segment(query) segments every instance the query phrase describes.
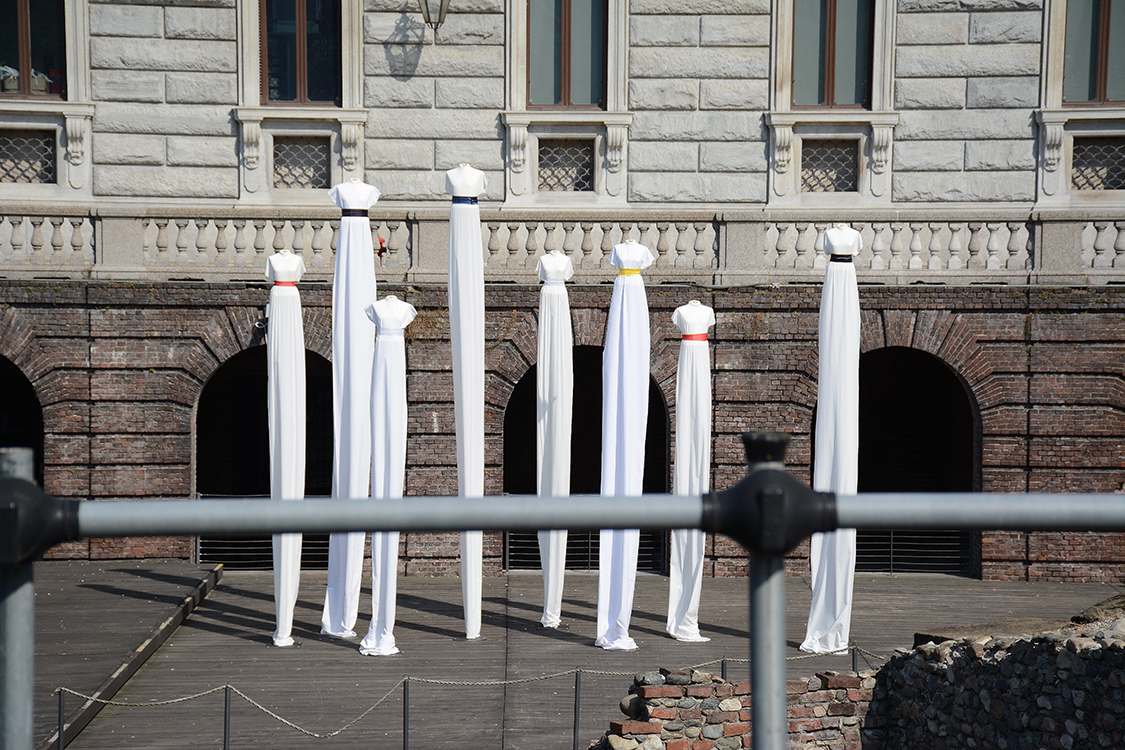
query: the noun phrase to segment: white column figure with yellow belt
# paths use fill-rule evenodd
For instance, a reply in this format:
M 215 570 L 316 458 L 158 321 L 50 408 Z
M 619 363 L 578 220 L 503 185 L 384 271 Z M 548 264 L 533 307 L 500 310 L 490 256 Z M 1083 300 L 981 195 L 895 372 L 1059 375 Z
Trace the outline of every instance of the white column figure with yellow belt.
M 483 275 L 484 259 L 478 198 L 486 189 L 485 174 L 465 163 L 446 172 L 445 190 L 452 195 L 449 230 L 448 287 L 454 392 L 459 494 L 464 498 L 484 497 L 484 287 Z M 480 638 L 481 616 L 483 536 L 481 531 L 462 531 L 461 536 L 461 575 L 466 639 Z
M 375 327 L 365 310 L 376 298 L 373 245 L 368 210 L 379 198 L 379 190 L 357 179 L 334 186 L 328 195 L 342 210 L 335 260 L 332 311 L 332 342 L 334 455 L 332 481 L 332 498 L 356 499 L 369 497 L 371 450 L 370 406 Z M 321 623 L 322 633 L 339 638 L 355 638 L 366 532 L 345 532 L 330 534 L 327 588 Z
M 631 239 L 612 248 L 610 262 L 620 269 L 614 285 L 608 317 L 603 358 L 603 386 L 601 495 L 639 497 L 643 490 L 650 368 L 650 336 L 648 306 L 640 271 L 656 260 L 648 248 Z M 600 536 L 596 645 L 610 651 L 630 651 L 638 648 L 629 634 L 639 543 L 639 529 L 602 529 Z
M 676 396 L 676 444 L 672 494 L 698 497 L 710 490 L 712 400 L 711 373 L 707 331 L 715 322 L 714 310 L 695 299 L 673 311 L 672 319 L 682 334 L 677 373 Z M 671 531 L 668 617 L 665 629 L 672 637 L 684 642 L 705 642 L 710 640 L 699 633 L 698 615 L 703 573 L 706 534 L 699 529 L 677 529 Z

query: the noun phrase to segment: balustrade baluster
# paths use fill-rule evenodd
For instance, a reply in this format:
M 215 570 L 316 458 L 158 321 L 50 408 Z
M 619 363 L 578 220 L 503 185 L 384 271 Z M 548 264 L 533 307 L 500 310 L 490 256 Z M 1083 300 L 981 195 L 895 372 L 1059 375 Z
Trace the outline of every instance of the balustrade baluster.
M 273 229 L 272 250 L 277 253 L 286 247 L 284 235 L 284 230 L 287 222 L 283 219 L 279 220 L 272 220 L 270 223 Z
M 690 246 L 687 234 L 687 230 L 690 225 L 685 222 L 676 222 L 674 225 L 677 233 L 675 247 L 676 256 L 673 261 L 676 268 L 691 267 L 691 260 L 687 256 L 687 252 Z
M 247 223 L 245 219 L 234 219 L 232 223 L 235 229 L 235 234 L 233 246 L 235 253 L 235 266 L 246 266 L 246 261 L 245 253 L 247 245 L 245 233 L 245 228 Z
M 339 237 L 340 220 L 334 219 L 329 221 L 330 233 L 330 240 L 329 245 L 334 255 L 337 250 Z
M 186 257 L 188 243 L 187 232 L 187 227 L 189 223 L 189 219 L 176 219 L 174 222 L 177 228 L 177 232 L 175 244 L 177 251 L 177 263 L 182 262 L 182 259 Z
M 1002 267 L 999 255 L 1002 246 L 1000 242 L 1000 230 L 1004 225 L 1001 223 L 987 223 L 987 227 L 989 232 L 989 236 L 986 248 L 987 252 L 986 269 L 998 269 Z
M 529 221 L 525 223 L 527 234 L 525 245 L 525 249 L 529 263 L 533 262 L 537 262 L 539 253 L 538 254 L 537 235 L 539 224 L 538 222 Z
M 944 248 L 940 238 L 940 232 L 945 227 L 945 223 L 929 223 L 930 239 L 927 249 L 929 256 L 927 263 L 927 268 L 931 270 L 941 270 L 944 265 L 942 261 L 942 252 Z
M 1022 269 L 1026 265 L 1020 255 L 1021 246 L 1020 239 L 1020 232 L 1024 225 L 1022 222 L 1009 222 L 1007 225 L 1009 232 L 1009 237 L 1007 245 L 1007 250 L 1008 256 L 1006 260 L 1005 267 L 1011 269 Z
M 902 256 L 904 249 L 902 235 L 906 225 L 902 223 L 891 223 L 892 236 L 890 246 L 891 257 L 889 264 L 889 269 L 894 271 L 903 270 L 905 266 Z
M 708 245 L 706 234 L 707 230 L 710 225 L 706 222 L 698 222 L 693 224 L 695 235 L 694 243 L 692 248 L 693 252 L 692 267 L 699 268 L 710 268 L 714 266 L 714 255 Z
M 401 245 L 399 237 L 399 232 L 402 222 L 397 220 L 388 220 L 386 223 L 388 228 L 386 266 L 396 268 L 401 267 L 402 263 L 402 257 L 400 254 Z
M 27 235 L 23 216 L 8 217 L 12 229 L 9 241 L 12 251 L 12 260 L 16 262 L 26 262 L 28 257 L 20 257 L 25 255 L 24 246 L 27 241 Z M 30 257 L 30 252 L 27 252 L 27 256 Z
M 813 248 L 814 252 L 812 260 L 812 267 L 815 269 L 824 269 L 827 265 L 827 258 L 825 250 L 825 232 L 830 225 L 826 223 L 815 223 L 816 233 Z
M 791 223 L 776 223 L 777 237 L 774 246 L 774 250 L 773 267 L 784 268 L 791 268 L 796 257 L 790 258 L 789 253 L 795 249 L 795 241 L 791 244 L 789 240 L 789 230 L 795 226 Z M 764 251 L 766 258 L 766 266 L 770 265 L 768 255 L 768 251 Z
M 544 222 L 543 225 L 545 232 L 545 237 L 543 249 L 545 253 L 550 253 L 559 248 L 555 240 L 555 229 L 557 225 L 557 222 Z
M 206 229 L 209 224 L 209 219 L 200 219 L 196 218 L 194 222 L 196 229 L 196 238 L 195 243 L 196 257 L 191 261 L 197 263 L 206 263 L 207 257 Z
M 1093 224 L 1096 231 L 1096 235 L 1093 244 L 1094 255 L 1091 265 L 1094 268 L 1106 268 L 1111 267 L 1113 258 L 1106 253 L 1110 246 L 1107 235 L 1107 230 L 1111 223 L 1107 221 L 1095 221 Z
M 811 256 L 815 243 L 815 234 L 817 230 L 810 223 L 798 223 L 796 226 L 798 231 L 798 235 L 795 245 L 796 257 L 794 260 L 794 268 L 809 268 L 813 266 L 813 260 Z
M 263 256 L 266 245 L 265 236 L 265 231 L 266 221 L 256 219 L 252 221 L 255 229 L 255 236 L 253 242 L 253 247 L 255 251 L 255 256 Z
M 70 239 L 71 253 L 71 257 L 73 261 L 79 264 L 83 264 L 84 259 L 82 254 L 85 243 L 85 239 L 83 235 L 83 227 L 84 223 L 83 219 L 77 218 L 73 218 L 69 220 L 71 231 Z
M 564 236 L 562 246 L 563 252 L 572 259 L 572 265 L 573 263 L 574 254 L 573 233 L 577 222 L 563 222 Z
M 600 246 L 601 257 L 599 264 L 595 264 L 591 261 L 583 267 L 595 267 L 598 265 L 604 266 L 608 265 L 608 259 L 611 253 L 613 245 L 612 236 L 613 222 L 606 222 L 600 224 L 602 231 L 602 238 Z
M 64 219 L 63 217 L 50 217 L 49 220 L 52 226 L 51 238 L 50 243 L 52 248 L 51 261 L 54 262 L 65 261 L 60 257 L 61 253 L 61 249 L 64 243 L 61 229 Z
M 315 268 L 324 266 L 326 263 L 323 256 L 324 244 L 323 230 L 326 223 L 322 220 L 311 220 L 310 223 L 312 234 L 310 246 L 312 253 L 312 257 L 310 260 L 310 267 Z
M 970 233 L 970 237 L 968 245 L 969 257 L 967 263 L 967 267 L 971 269 L 984 268 L 984 262 L 982 254 L 984 245 L 980 237 L 984 224 L 976 222 L 969 222 L 968 226 Z
M 887 267 L 887 261 L 885 255 L 888 248 L 883 238 L 884 231 L 890 226 L 886 223 L 872 223 L 872 229 L 873 235 L 870 248 L 871 252 L 871 257 L 870 268 L 873 270 L 885 270 Z
M 228 219 L 215 219 L 215 227 L 216 231 L 215 240 L 216 262 L 221 265 L 230 265 L 230 261 L 226 260 L 226 252 L 228 248 L 228 244 L 226 232 L 228 223 Z
M 520 224 L 519 222 L 510 222 L 505 225 L 508 231 L 506 247 L 509 257 L 509 267 L 515 267 L 517 257 L 521 248 L 521 244 L 518 235 Z M 525 256 L 524 267 L 528 266 L 531 261 L 530 256 Z M 498 223 L 497 228 L 500 228 Z
M 158 257 L 167 263 L 167 256 L 165 255 L 169 247 L 169 239 L 167 229 L 169 223 L 169 219 L 154 219 L 157 229 L 156 245 Z
M 669 266 L 668 255 L 670 248 L 668 236 L 669 222 L 657 222 L 656 226 L 658 231 L 658 236 L 656 244 L 657 256 L 656 261 L 654 265 L 658 268 L 665 268 Z
M 910 259 L 909 257 L 908 268 L 912 270 L 921 269 L 923 266 L 921 256 L 922 249 L 921 240 L 921 233 L 925 225 L 922 223 L 909 223 L 909 228 L 911 232 L 911 239 L 909 245 Z
M 1117 231 L 1116 239 L 1114 244 L 1115 256 L 1113 263 L 1113 268 L 1125 268 L 1125 222 L 1115 222 L 1114 225 Z
M 964 260 L 961 256 L 963 250 L 963 246 L 961 242 L 961 233 L 965 225 L 960 222 L 949 223 L 950 231 L 948 268 L 954 270 L 963 269 L 965 264 Z
M 581 258 L 579 262 L 579 267 L 589 267 L 593 250 L 593 243 L 594 223 L 586 222 L 582 222 L 580 226 L 582 233 L 581 243 L 580 244 Z
M 489 236 L 486 245 L 487 252 L 486 267 L 495 268 L 499 268 L 499 254 L 500 246 L 498 234 L 500 225 L 499 222 L 490 221 L 485 224 L 489 232 Z M 509 248 L 509 255 L 514 255 Z
M 293 220 L 291 223 L 293 230 L 292 251 L 297 255 L 304 258 L 305 238 L 304 229 L 306 222 L 301 220 Z

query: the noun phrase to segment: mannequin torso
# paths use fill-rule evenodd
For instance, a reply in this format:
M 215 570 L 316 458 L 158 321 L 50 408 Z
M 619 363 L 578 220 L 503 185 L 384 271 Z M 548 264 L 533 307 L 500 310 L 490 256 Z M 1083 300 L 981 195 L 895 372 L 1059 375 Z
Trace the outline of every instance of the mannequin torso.
M 553 251 L 540 257 L 538 264 L 538 277 L 544 281 L 553 280 L 564 281 L 570 279 L 573 275 L 574 271 L 572 262 L 569 256 L 559 251 Z
M 267 278 L 268 282 L 298 282 L 306 269 L 302 257 L 286 249 L 267 257 Z
M 484 193 L 487 187 L 485 173 L 467 164 L 462 164 L 457 167 L 446 172 L 445 187 L 446 192 L 456 197 L 476 197 Z
M 825 231 L 825 252 L 831 255 L 846 255 L 853 256 L 858 255 L 863 245 L 860 233 L 846 224 L 837 224 Z
M 674 323 L 684 335 L 692 335 L 707 334 L 709 328 L 715 324 L 715 318 L 713 309 L 694 300 L 678 308 L 674 312 L 672 318 Z

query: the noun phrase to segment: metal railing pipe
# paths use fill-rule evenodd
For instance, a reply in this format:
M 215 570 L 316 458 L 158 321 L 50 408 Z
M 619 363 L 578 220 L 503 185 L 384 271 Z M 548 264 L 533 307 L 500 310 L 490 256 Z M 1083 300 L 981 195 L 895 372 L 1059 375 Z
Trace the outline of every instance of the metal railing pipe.
M 889 528 L 1034 531 L 1119 531 L 1125 529 L 1125 495 L 1119 494 L 976 493 L 861 493 L 851 496 L 840 495 L 835 498 L 839 528 L 885 529 Z
M 33 698 L 31 687 L 33 683 L 35 641 L 33 564 L 29 561 L 11 566 L 0 566 L 0 748 L 31 748 L 33 734 Z M 31 448 L 2 448 L 0 452 L 0 477 L 9 477 L 34 482 L 34 454 Z M 0 532 L 6 536 L 14 531 L 16 504 L 8 498 L 0 496 L 0 526 L 6 527 Z

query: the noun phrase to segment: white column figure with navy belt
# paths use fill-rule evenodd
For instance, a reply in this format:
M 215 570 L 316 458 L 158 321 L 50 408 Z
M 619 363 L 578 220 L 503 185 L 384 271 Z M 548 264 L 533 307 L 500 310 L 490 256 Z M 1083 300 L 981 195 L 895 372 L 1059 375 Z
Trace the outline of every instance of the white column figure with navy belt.
M 486 189 L 485 174 L 465 163 L 446 172 L 445 190 L 452 195 L 449 230 L 448 286 L 454 391 L 459 495 L 465 498 L 484 497 L 484 288 L 483 273 L 484 259 L 478 198 Z M 480 637 L 481 617 L 483 537 L 481 531 L 463 531 L 460 536 L 462 589 L 466 638 L 472 640 Z
M 305 487 L 306 406 L 305 352 L 301 303 L 296 285 L 305 271 L 303 259 L 286 248 L 268 257 L 266 279 L 272 283 L 267 318 L 268 391 L 268 421 L 270 445 L 271 499 L 290 501 L 303 500 Z M 276 624 L 273 640 L 274 646 L 285 647 L 294 645 L 292 626 L 299 585 L 302 542 L 302 533 L 273 534 L 273 572 Z
M 570 495 L 571 442 L 573 391 L 573 337 L 566 282 L 574 273 L 572 261 L 565 253 L 556 250 L 542 256 L 538 262 L 538 274 L 543 283 L 540 295 L 536 373 L 537 385 L 537 493 L 542 496 L 561 497 Z M 540 624 L 546 628 L 557 628 L 561 623 L 561 604 L 566 561 L 567 529 L 539 530 L 538 540 L 544 584 L 544 606 Z
M 853 259 L 863 248 L 860 233 L 846 224 L 837 224 L 825 231 L 825 250 L 830 256 L 822 292 L 819 320 L 819 369 L 814 447 L 813 490 L 849 495 L 856 494 L 858 480 L 860 315 L 858 291 Z M 800 650 L 815 653 L 840 651 L 848 648 L 856 555 L 856 529 L 840 529 L 832 532 L 813 534 L 810 544 L 812 598 L 806 636 Z
M 710 490 L 712 398 L 711 374 L 707 331 L 715 322 L 714 310 L 695 299 L 673 311 L 672 319 L 682 335 L 677 372 L 676 395 L 676 444 L 672 494 L 698 497 Z M 697 529 L 677 529 L 670 532 L 669 604 L 666 630 L 672 637 L 684 642 L 705 642 L 710 640 L 699 633 L 698 615 L 703 573 L 706 533 Z
M 377 327 L 372 382 L 371 418 L 372 438 L 371 497 L 373 501 L 403 498 L 407 437 L 407 402 L 404 328 L 417 316 L 414 306 L 390 294 L 367 308 L 368 315 Z M 372 617 L 369 629 L 359 648 L 362 654 L 372 656 L 399 654 L 394 637 L 398 564 L 399 531 L 372 532 Z
M 620 270 L 614 285 L 608 317 L 603 358 L 603 386 L 601 495 L 639 497 L 643 490 L 650 368 L 650 333 L 647 300 L 640 272 L 656 259 L 648 248 L 631 239 L 612 248 L 610 262 Z M 629 651 L 638 649 L 636 643 L 629 635 L 639 544 L 639 529 L 603 529 L 600 534 L 596 645 L 606 650 Z
M 375 187 L 356 180 L 334 186 L 328 195 L 342 210 L 335 260 L 332 313 L 332 342 L 334 454 L 332 481 L 332 498 L 353 499 L 369 497 L 371 450 L 370 406 L 375 327 L 365 310 L 376 297 L 373 247 L 368 210 L 381 195 Z M 327 590 L 321 623 L 323 633 L 340 638 L 354 638 L 361 585 L 365 532 L 345 532 L 330 534 Z

